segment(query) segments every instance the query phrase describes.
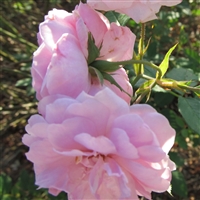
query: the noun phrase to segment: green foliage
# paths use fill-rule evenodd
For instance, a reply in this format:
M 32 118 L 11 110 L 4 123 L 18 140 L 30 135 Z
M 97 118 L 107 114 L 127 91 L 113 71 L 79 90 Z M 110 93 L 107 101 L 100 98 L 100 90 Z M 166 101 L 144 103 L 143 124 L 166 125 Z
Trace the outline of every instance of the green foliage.
M 88 61 L 87 59 L 88 64 L 92 63 L 98 56 L 99 58 L 100 51 L 96 45 L 95 44 L 94 38 L 93 37 L 91 33 L 89 33 L 88 36 Z
M 200 81 L 200 77 L 198 77 L 197 73 L 194 73 L 194 71 L 192 69 L 188 68 L 187 69 L 183 68 L 174 68 L 170 70 L 166 75 L 166 77 L 180 81 L 188 81 L 190 82 L 190 86 L 195 86 L 199 83 L 197 82 Z
M 173 172 L 172 173 L 172 194 L 176 194 L 181 197 L 187 197 L 187 186 L 184 176 L 179 171 L 175 171 Z
M 179 97 L 178 105 L 180 113 L 181 113 L 185 120 L 188 124 L 196 133 L 200 134 L 200 104 L 200 100 L 196 98 L 187 98 Z
M 125 26 L 128 22 L 130 18 L 129 16 L 128 18 L 128 16 L 124 14 L 120 14 L 116 12 L 112 11 L 109 11 L 105 13 L 105 16 L 109 19 L 110 23 L 114 22 L 118 24 L 118 25 Z
M 67 194 L 63 192 L 61 193 L 56 197 L 50 195 L 46 189 L 43 189 L 37 190 L 37 186 L 34 183 L 34 176 L 26 171 L 21 171 L 20 175 L 16 183 L 14 184 L 13 185 L 12 180 L 10 177 L 5 174 L 1 174 L 0 179 L 0 199 L 3 200 L 17 200 L 21 199 L 26 200 L 46 200 L 67 199 Z

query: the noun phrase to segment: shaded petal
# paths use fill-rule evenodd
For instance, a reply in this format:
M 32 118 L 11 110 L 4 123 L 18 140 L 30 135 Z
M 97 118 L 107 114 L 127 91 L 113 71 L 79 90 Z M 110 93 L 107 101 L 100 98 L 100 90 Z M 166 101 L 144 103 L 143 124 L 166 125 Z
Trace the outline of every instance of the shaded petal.
M 136 147 L 143 146 L 141 145 L 148 144 L 152 144 L 153 140 L 154 142 L 154 137 L 153 133 L 149 128 L 149 127 L 145 125 L 141 117 L 135 114 L 126 114 L 128 115 L 123 115 L 119 117 L 114 120 L 113 127 L 122 129 L 123 130 L 126 132 L 132 144 Z
M 113 143 L 108 138 L 103 136 L 93 137 L 90 135 L 86 133 L 82 133 L 80 134 L 75 136 L 75 141 L 81 144 L 87 148 L 101 154 L 106 155 L 111 154 L 116 152 L 116 149 Z
M 74 36 L 65 34 L 59 41 L 58 43 L 58 47 L 53 56 L 51 66 L 46 75 L 47 79 L 46 80 L 46 85 L 49 92 L 49 94 L 64 94 L 73 97 L 77 97 L 80 92 L 85 91 L 87 92 L 90 86 L 87 63 L 83 54 L 77 42 L 77 40 Z
M 44 43 L 42 43 L 40 47 L 34 52 L 33 57 L 33 61 L 31 69 L 32 81 L 33 88 L 36 90 L 36 95 L 38 100 L 40 100 L 42 96 L 40 92 L 41 92 L 42 84 L 43 84 L 43 80 L 47 71 L 47 69 L 50 63 L 52 55 L 52 52 L 46 47 Z M 46 94 L 48 94 L 48 92 L 46 91 L 43 92 Z
M 80 18 L 79 18 L 76 23 L 76 28 L 78 40 L 79 40 L 82 51 L 86 59 L 88 58 L 88 36 L 89 32 L 85 24 L 84 25 L 84 21 Z
M 129 138 L 124 130 L 118 128 L 114 128 L 111 133 L 110 136 L 111 141 L 113 142 L 117 150 L 117 155 L 121 156 L 125 158 L 131 159 L 135 159 L 139 157 L 138 156 L 137 150 L 130 142 Z
M 124 91 L 121 91 L 118 87 L 106 80 L 105 82 L 104 80 L 104 84 L 117 94 L 117 95 L 123 99 L 129 104 L 130 104 L 131 98 L 131 97 L 133 94 L 133 90 L 132 86 L 129 81 L 129 79 L 125 70 L 123 69 L 125 68 L 121 68 L 112 73 L 112 76 L 115 80 L 121 87 L 122 89 L 123 87 Z
M 106 106 L 99 102 L 94 98 L 93 99 L 91 98 L 86 99 L 87 98 L 87 94 L 86 97 L 85 94 L 84 92 L 83 96 L 85 96 L 85 101 L 81 103 L 77 103 L 72 105 L 68 108 L 69 113 L 70 113 L 77 116 L 81 116 L 90 120 L 93 121 L 97 131 L 95 132 L 93 136 L 106 135 L 107 129 L 107 125 L 109 118 L 110 112 L 108 108 Z M 81 93 L 77 99 L 83 94 Z
M 108 30 L 104 36 L 102 46 L 100 51 L 100 55 L 99 59 L 101 60 L 116 61 L 120 61 L 132 59 L 133 55 L 133 50 L 136 36 L 131 32 L 129 28 L 116 25 L 116 23 L 111 23 L 110 29 Z M 120 45 L 120 49 L 119 47 Z
M 98 159 L 97 163 L 94 165 L 90 172 L 89 179 L 90 187 L 93 194 L 95 195 L 95 194 L 99 187 L 102 182 L 103 178 L 102 174 L 103 170 L 103 160 L 101 156 Z
M 110 177 L 111 176 L 116 176 L 117 178 L 116 177 L 116 182 L 118 186 L 120 191 L 120 197 L 119 195 L 120 200 L 122 197 L 123 199 L 127 198 L 131 196 L 131 192 L 130 188 L 126 185 L 128 184 L 128 180 L 126 176 L 118 164 L 112 159 L 108 159 L 106 163 L 105 161 L 104 168 Z
M 48 136 L 49 140 L 55 149 L 62 152 L 63 151 L 72 150 L 74 149 L 85 150 L 85 147 L 76 142 L 76 136 L 81 135 L 81 133 L 85 132 L 92 135 L 96 131 L 94 126 L 93 122 L 87 119 L 80 117 L 74 117 L 72 118 L 64 120 L 66 121 L 62 124 L 53 124 L 49 125 L 48 130 Z
M 39 101 L 38 106 L 38 111 L 45 119 L 46 117 L 47 105 L 52 104 L 57 100 L 57 102 L 61 101 L 62 98 L 66 98 L 65 99 L 59 106 L 57 105 L 54 106 L 57 107 L 57 110 L 60 105 L 62 108 L 62 104 L 66 108 L 68 104 L 75 102 L 76 102 L 76 100 L 71 98 L 64 95 L 50 95 L 45 97 L 44 97 Z M 60 114 L 62 113 L 57 112 Z M 53 108 L 53 105 L 52 106 Z M 49 112 L 50 114 L 50 111 Z

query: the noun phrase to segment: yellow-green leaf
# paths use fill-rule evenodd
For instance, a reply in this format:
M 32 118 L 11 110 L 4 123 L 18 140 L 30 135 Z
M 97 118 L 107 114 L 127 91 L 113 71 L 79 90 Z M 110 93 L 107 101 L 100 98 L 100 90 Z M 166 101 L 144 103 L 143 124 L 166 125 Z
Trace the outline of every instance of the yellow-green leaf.
M 167 70 L 169 66 L 169 58 L 173 50 L 176 48 L 177 44 L 175 44 L 172 48 L 171 47 L 165 56 L 163 60 L 159 66 L 160 70 L 161 68 L 162 74 L 161 78 L 164 76 L 167 71 Z M 157 71 L 156 77 L 158 77 L 158 73 Z

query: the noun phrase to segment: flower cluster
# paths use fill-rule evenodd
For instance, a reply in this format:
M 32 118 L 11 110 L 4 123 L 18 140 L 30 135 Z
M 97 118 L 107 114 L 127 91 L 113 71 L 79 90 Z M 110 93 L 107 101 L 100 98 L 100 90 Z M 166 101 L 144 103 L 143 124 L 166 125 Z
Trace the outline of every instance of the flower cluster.
M 23 143 L 29 147 L 29 151 L 26 155 L 28 160 L 33 161 L 37 185 L 41 188 L 48 188 L 50 194 L 57 195 L 62 191 L 67 192 L 69 199 L 138 199 L 138 195 L 151 199 L 151 191 L 162 192 L 168 189 L 171 179 L 171 171 L 175 169 L 175 165 L 169 158 L 168 153 L 174 142 L 175 132 L 166 118 L 149 105 L 145 104 L 138 104 L 130 105 L 133 90 L 125 70 L 122 66 L 114 70 L 104 72 L 116 82 L 118 86 L 107 79 L 102 81 L 92 63 L 99 60 L 110 61 L 125 61 L 132 58 L 135 36 L 128 28 L 115 23 L 110 23 L 104 15 L 92 8 L 103 10 L 114 10 L 128 14 L 133 11 L 134 16 L 130 16 L 138 22 L 153 19 L 155 14 L 159 9 L 161 5 L 174 5 L 174 2 L 159 4 L 149 1 L 145 3 L 141 1 L 126 1 L 125 3 L 108 1 L 92 1 L 88 0 L 88 4 L 80 3 L 72 13 L 55 9 L 49 12 L 39 27 L 38 39 L 39 47 L 34 54 L 33 63 L 31 70 L 33 81 L 33 86 L 36 92 L 36 96 L 39 101 L 38 108 L 39 114 L 31 116 L 26 127 L 26 133 L 23 137 Z M 140 6 L 150 9 L 153 13 L 147 13 L 146 17 L 139 14 Z M 100 66 L 103 70 L 106 66 Z M 139 11 L 134 13 L 135 9 Z
M 90 73 L 89 75 L 88 66 L 89 55 L 88 48 L 88 34 L 91 34 L 95 42 L 95 46 L 99 49 L 99 54 L 96 60 L 101 59 L 111 61 L 120 61 L 127 60 L 132 58 L 135 39 L 135 35 L 126 27 L 119 26 L 114 23 L 110 24 L 106 17 L 92 9 L 86 4 L 80 3 L 72 13 L 69 13 L 63 10 L 54 9 L 45 16 L 45 20 L 39 27 L 38 42 L 40 46 L 34 54 L 33 65 L 31 70 L 33 79 L 33 86 L 37 93 L 38 101 L 47 95 L 62 94 L 75 98 L 83 91 L 93 94 L 103 88 Z M 115 86 L 111 85 L 108 81 L 105 81 L 105 85 L 115 91 L 117 95 L 129 102 L 130 102 L 130 97 L 133 93 L 131 84 L 129 82 L 128 77 L 124 69 L 122 67 L 112 75 L 118 81 L 120 85 L 130 96 L 123 92 Z

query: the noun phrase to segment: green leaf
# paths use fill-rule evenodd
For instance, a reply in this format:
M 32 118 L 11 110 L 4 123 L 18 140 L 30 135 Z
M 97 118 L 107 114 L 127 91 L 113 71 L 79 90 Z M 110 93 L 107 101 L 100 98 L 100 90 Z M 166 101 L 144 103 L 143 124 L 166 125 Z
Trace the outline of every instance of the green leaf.
M 88 64 L 92 63 L 98 56 L 99 58 L 100 52 L 98 48 L 95 44 L 94 38 L 93 37 L 91 33 L 89 33 L 88 36 L 88 61 L 87 59 Z
M 198 64 L 200 64 L 199 53 L 189 48 L 185 48 L 184 53 L 185 51 L 185 54 L 195 62 Z
M 127 16 L 128 15 L 118 13 L 114 11 L 109 11 L 105 13 L 105 15 L 108 19 L 110 22 L 110 23 L 114 22 L 118 24 L 118 25 L 125 26 L 129 20 L 131 18 Z
M 15 85 L 16 87 L 25 86 L 31 86 L 32 80 L 31 78 L 23 78 L 25 79 L 21 79 L 17 81 Z
M 183 129 L 184 125 L 185 125 L 184 122 L 183 118 L 181 117 L 175 112 L 171 109 L 166 108 L 162 110 L 162 114 L 169 120 L 171 126 L 178 132 Z M 178 135 L 179 134 L 175 135 L 178 136 Z
M 119 64 L 114 63 L 104 60 L 97 60 L 93 62 L 89 65 L 97 69 L 102 72 L 113 72 L 121 68 L 119 65 Z
M 173 69 L 169 71 L 166 75 L 167 78 L 176 79 L 174 80 L 181 81 L 191 81 L 190 85 L 193 86 L 195 86 L 197 83 L 199 78 L 198 77 L 193 71 L 192 69 L 177 68 L 173 68 Z
M 146 46 L 143 51 L 144 55 L 145 54 L 150 44 L 151 38 L 149 38 L 149 39 Z
M 108 81 L 112 84 L 113 84 L 117 87 L 122 91 L 125 92 L 128 96 L 132 96 L 124 90 L 115 80 L 110 74 L 103 72 L 102 71 L 103 78 Z
M 184 164 L 184 159 L 176 152 L 169 152 L 170 159 L 174 162 L 176 162 L 174 163 L 178 166 L 183 166 Z
M 181 172 L 177 171 L 173 171 L 175 172 L 172 172 L 172 193 L 175 194 L 179 195 L 181 197 L 187 197 L 187 185 L 184 177 Z
M 173 101 L 174 97 L 174 96 L 168 93 L 158 92 L 156 92 L 154 96 L 154 103 L 156 103 L 156 106 L 162 107 L 169 104 Z
M 179 110 L 185 120 L 192 130 L 193 129 L 196 133 L 200 134 L 200 99 L 198 98 L 187 98 L 179 97 L 178 100 L 178 104 Z
M 11 190 L 12 186 L 12 181 L 10 177 L 5 174 L 1 174 L 0 179 L 0 196 L 4 195 L 5 194 L 9 194 Z
M 171 47 L 165 56 L 163 60 L 159 66 L 162 72 L 162 78 L 164 76 L 167 71 L 167 70 L 169 66 L 169 58 L 173 50 L 176 48 L 177 44 L 175 44 L 172 48 Z M 158 72 L 157 75 L 155 76 L 158 76 Z
M 92 76 L 93 75 L 97 76 L 97 77 L 101 85 L 103 85 L 103 80 L 104 78 L 101 72 L 97 69 L 93 67 L 89 66 L 89 70 Z

